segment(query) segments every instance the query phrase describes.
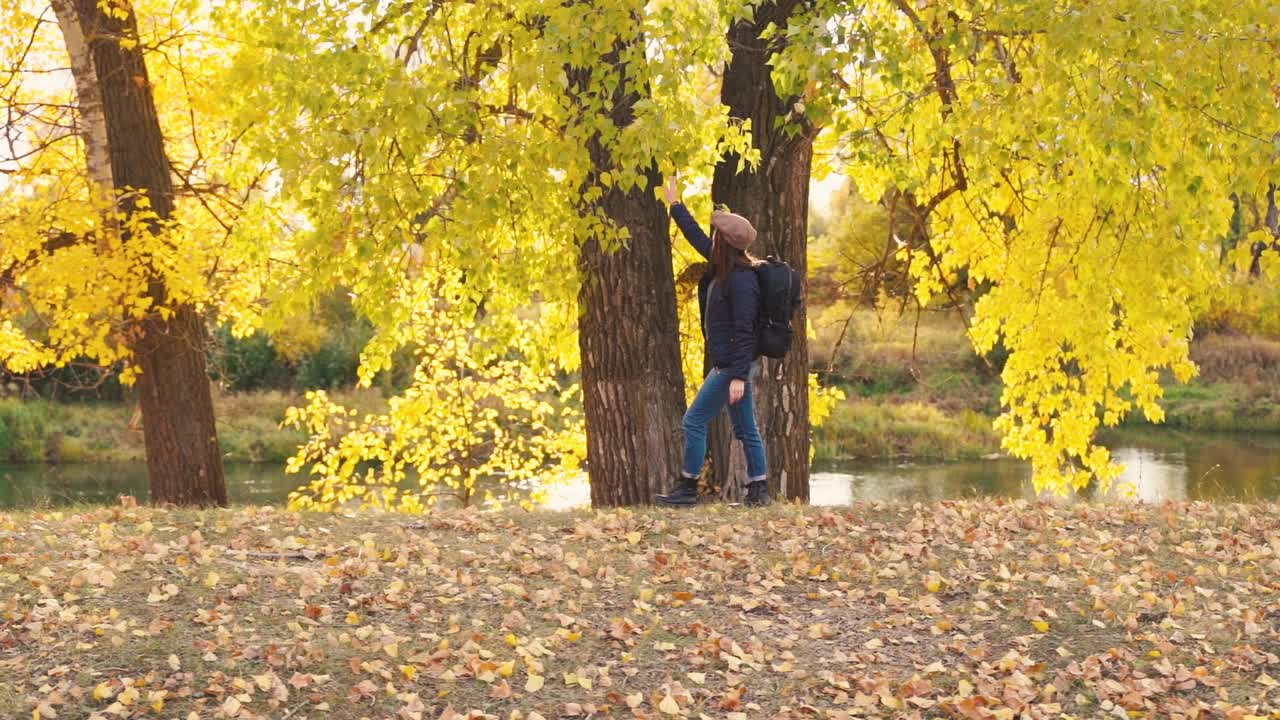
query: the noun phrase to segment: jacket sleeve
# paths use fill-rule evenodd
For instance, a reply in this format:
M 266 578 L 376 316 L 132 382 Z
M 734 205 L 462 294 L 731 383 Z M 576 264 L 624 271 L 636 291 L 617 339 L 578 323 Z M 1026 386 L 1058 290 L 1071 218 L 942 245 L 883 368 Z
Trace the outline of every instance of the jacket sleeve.
M 711 240 L 692 216 L 683 202 L 676 202 L 671 206 L 670 213 L 684 236 L 699 254 L 709 260 L 711 251 Z
M 760 290 L 757 276 L 754 271 L 738 271 L 733 274 L 730 286 L 731 300 L 730 307 L 732 315 L 733 329 L 732 344 L 727 372 L 735 379 L 749 380 L 752 365 L 756 355 L 756 324 L 760 302 Z

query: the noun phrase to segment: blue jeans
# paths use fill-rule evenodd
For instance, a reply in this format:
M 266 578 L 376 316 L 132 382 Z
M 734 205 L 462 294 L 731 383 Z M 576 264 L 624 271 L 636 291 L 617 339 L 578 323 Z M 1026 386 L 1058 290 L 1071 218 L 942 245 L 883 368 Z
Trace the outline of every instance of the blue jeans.
M 708 425 L 728 403 L 729 387 L 733 378 L 722 370 L 714 369 L 705 379 L 694 400 L 684 415 L 683 424 L 685 443 L 684 477 L 699 477 L 705 461 Z M 751 392 L 751 382 L 747 381 L 742 399 L 738 403 L 728 406 L 735 436 L 741 441 L 747 460 L 749 481 L 767 479 L 767 466 L 764 446 L 755 421 Z

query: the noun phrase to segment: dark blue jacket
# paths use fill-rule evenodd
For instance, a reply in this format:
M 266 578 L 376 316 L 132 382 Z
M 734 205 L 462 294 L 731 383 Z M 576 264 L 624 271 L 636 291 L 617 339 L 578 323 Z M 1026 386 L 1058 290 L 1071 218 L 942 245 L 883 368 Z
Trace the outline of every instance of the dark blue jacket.
M 736 267 L 730 274 L 726 287 L 714 281 L 714 269 L 709 269 L 700 280 L 698 292 L 701 325 L 713 366 L 724 371 L 734 378 L 749 380 L 751 366 L 756 356 L 756 333 L 755 328 L 760 302 L 760 288 L 756 273 L 750 267 Z M 712 242 L 682 202 L 671 206 L 671 214 L 686 239 L 705 258 L 710 261 Z

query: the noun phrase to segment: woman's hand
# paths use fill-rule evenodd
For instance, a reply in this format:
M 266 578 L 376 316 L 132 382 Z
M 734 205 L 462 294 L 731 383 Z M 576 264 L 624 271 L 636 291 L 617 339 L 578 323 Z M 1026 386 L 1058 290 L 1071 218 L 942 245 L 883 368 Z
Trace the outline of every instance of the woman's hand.
M 668 180 L 664 188 L 665 201 L 670 205 L 680 201 L 680 193 L 678 181 L 678 175 L 673 174 Z
M 731 382 L 729 388 L 729 403 L 734 406 L 742 399 L 745 389 L 745 382 L 739 378 L 734 378 Z

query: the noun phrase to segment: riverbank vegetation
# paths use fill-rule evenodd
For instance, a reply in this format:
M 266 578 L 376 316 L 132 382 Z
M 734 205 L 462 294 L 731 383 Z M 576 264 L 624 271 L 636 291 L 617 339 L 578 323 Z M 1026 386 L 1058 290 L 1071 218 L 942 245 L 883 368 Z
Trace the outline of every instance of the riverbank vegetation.
M 436 513 L 422 520 L 377 513 L 352 517 L 244 507 L 210 512 L 158 510 L 126 504 L 114 508 L 0 514 L 0 717 L 403 718 L 769 717 L 773 718 L 932 717 L 1264 717 L 1280 708 L 1279 626 L 1280 507 L 1198 503 L 1153 506 L 960 501 L 924 504 L 861 504 L 842 510 L 777 506 L 758 511 L 712 505 L 684 512 Z
M 963 320 L 957 310 L 922 313 L 858 309 L 838 303 L 819 309 L 814 318 L 813 364 L 823 381 L 844 390 L 847 399 L 836 405 L 826 423 L 814 431 L 818 459 L 908 457 L 940 459 L 968 459 L 1000 451 L 1000 441 L 991 424 L 1000 407 L 1000 354 L 984 359 L 976 355 L 964 334 Z M 1168 376 L 1162 377 L 1164 420 L 1154 425 L 1139 413 L 1126 419 L 1125 428 L 1171 428 L 1187 431 L 1280 433 L 1280 341 L 1227 328 L 1207 329 L 1191 343 L 1191 356 L 1200 369 L 1197 377 L 1185 385 Z
M 822 461 L 859 458 L 971 459 L 1000 452 L 999 438 L 991 424 L 999 409 L 1000 390 L 997 359 L 990 366 L 973 352 L 956 311 L 901 314 L 894 309 L 882 313 L 837 303 L 815 307 L 812 367 L 824 384 L 839 388 L 846 395 L 814 431 L 815 459 Z M 344 337 L 315 339 L 309 352 L 315 367 L 326 366 L 322 382 L 304 382 L 297 366 L 290 366 L 269 336 L 223 345 L 225 354 L 212 365 L 222 368 L 215 397 L 221 450 L 228 461 L 284 463 L 308 437 L 299 429 L 280 426 L 288 407 L 305 404 L 305 389 L 328 386 L 333 400 L 364 412 L 383 412 L 399 378 L 381 376 L 373 389 L 353 388 L 358 352 Z M 1200 375 L 1186 386 L 1166 377 L 1163 425 L 1151 425 L 1139 414 L 1128 420 L 1126 427 L 1166 427 L 1188 431 L 1280 433 L 1280 342 L 1263 336 L 1211 331 L 1193 342 L 1191 353 L 1200 368 Z M 132 405 L 122 400 L 55 402 L 39 396 L 22 400 L 17 393 L 0 400 L 0 463 L 142 461 L 142 439 Z
M 35 399 L 0 398 L 0 464 L 91 462 L 95 463 L 140 462 L 145 460 L 143 441 L 135 404 L 125 402 L 93 401 L 59 402 Z M 305 431 L 280 425 L 288 407 L 306 404 L 301 392 L 267 391 L 214 394 L 220 450 L 227 462 L 267 462 L 283 464 L 307 438 Z M 334 393 L 338 400 L 363 412 L 375 412 L 385 407 L 385 401 L 377 390 L 349 388 Z

